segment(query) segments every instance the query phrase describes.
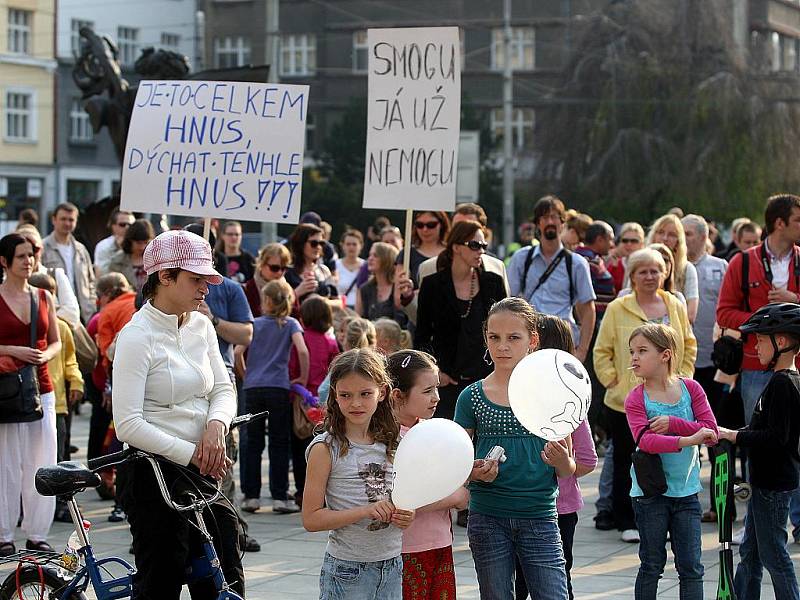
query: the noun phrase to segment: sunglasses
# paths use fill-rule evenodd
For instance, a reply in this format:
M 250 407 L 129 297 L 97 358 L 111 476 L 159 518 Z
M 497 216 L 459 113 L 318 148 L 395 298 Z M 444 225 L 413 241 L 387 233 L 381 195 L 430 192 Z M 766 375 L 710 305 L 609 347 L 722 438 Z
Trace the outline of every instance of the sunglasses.
M 323 246 L 325 241 L 321 240 L 308 240 L 307 243 L 313 248 L 318 248 Z
M 464 243 L 463 245 L 467 246 L 471 251 L 477 251 L 481 250 L 486 251 L 488 247 L 488 244 L 484 242 L 480 242 L 473 240 Z
M 267 266 L 271 272 L 276 273 L 286 271 L 287 267 L 279 265 L 269 264 L 265 265 L 266 266 Z
M 624 244 L 628 244 L 643 243 L 637 238 L 621 238 L 620 242 Z
M 418 229 L 424 229 L 426 228 L 432 230 L 439 226 L 441 224 L 437 221 L 430 221 L 428 222 L 416 221 L 414 226 Z

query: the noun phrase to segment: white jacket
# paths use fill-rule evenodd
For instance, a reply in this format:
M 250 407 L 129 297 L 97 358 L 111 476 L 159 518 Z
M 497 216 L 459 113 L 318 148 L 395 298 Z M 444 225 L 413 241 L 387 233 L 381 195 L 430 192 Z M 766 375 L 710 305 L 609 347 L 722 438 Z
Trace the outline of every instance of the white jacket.
M 209 421 L 218 419 L 228 427 L 236 413 L 237 405 L 234 389 L 219 350 L 216 334 L 209 319 L 197 311 L 189 312 L 180 328 L 176 316 L 163 313 L 147 302 L 121 331 L 117 339 L 113 369 L 113 415 L 118 439 L 136 448 L 163 456 L 181 465 L 188 465 Z

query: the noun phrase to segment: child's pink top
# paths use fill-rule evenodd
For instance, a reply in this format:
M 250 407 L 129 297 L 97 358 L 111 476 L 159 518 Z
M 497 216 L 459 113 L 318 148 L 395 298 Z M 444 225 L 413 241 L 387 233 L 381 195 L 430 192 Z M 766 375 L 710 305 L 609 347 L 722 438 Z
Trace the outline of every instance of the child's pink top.
M 309 352 L 309 375 L 306 387 L 312 394 L 316 395 L 319 386 L 326 377 L 330 364 L 339 352 L 338 345 L 334 337 L 326 333 L 321 333 L 307 328 L 303 333 L 305 342 Z M 289 364 L 290 379 L 294 379 L 300 375 L 299 361 L 296 349 L 292 346 Z
M 680 452 L 679 437 L 686 437 L 692 435 L 704 427 L 711 429 L 718 434 L 717 423 L 702 386 L 694 380 L 687 378 L 681 378 L 690 394 L 695 422 L 689 421 L 673 416 L 669 416 L 669 430 L 667 434 L 656 434 L 649 430 L 644 433 L 638 447 L 643 451 L 651 454 L 670 453 Z M 645 408 L 644 393 L 644 387 L 640 384 L 629 393 L 625 401 L 625 412 L 634 440 L 636 440 L 641 432 L 648 427 L 649 422 Z
M 598 460 L 594 442 L 588 422 L 584 420 L 572 434 L 573 454 L 575 462 L 581 465 L 595 467 Z M 578 512 L 584 505 L 579 483 L 576 475 L 565 478 L 558 478 L 559 495 L 557 499 L 557 513 L 564 514 Z
M 453 538 L 452 531 L 452 526 L 449 509 L 429 512 L 418 512 L 410 526 L 403 531 L 402 542 L 402 553 L 408 553 L 421 552 L 446 547 L 452 545 Z M 407 432 L 409 428 L 401 425 L 400 430 L 401 437 Z

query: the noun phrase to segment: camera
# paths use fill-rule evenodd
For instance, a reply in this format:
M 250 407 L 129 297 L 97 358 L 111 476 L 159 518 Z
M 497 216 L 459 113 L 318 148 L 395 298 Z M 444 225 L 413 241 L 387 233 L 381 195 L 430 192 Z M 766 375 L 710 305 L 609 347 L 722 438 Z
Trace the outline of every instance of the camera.
M 485 458 L 485 460 L 496 460 L 500 463 L 504 463 L 507 459 L 506 455 L 505 450 L 502 446 L 496 445 L 490 449 Z

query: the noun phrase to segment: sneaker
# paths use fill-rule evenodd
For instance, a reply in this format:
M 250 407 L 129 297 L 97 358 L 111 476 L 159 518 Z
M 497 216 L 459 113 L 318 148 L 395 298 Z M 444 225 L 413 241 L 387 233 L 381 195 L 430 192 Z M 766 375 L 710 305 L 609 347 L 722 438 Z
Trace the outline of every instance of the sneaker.
M 246 498 L 241 501 L 240 507 L 241 510 L 249 513 L 253 513 L 257 512 L 260 508 L 260 500 L 257 498 Z
M 259 542 L 252 537 L 246 534 L 242 534 L 240 537 L 240 545 L 241 549 L 245 552 L 258 552 L 261 550 L 261 546 Z
M 640 538 L 639 533 L 637 529 L 627 529 L 622 532 L 621 537 L 621 541 L 628 543 L 640 543 Z
M 285 500 L 273 500 L 272 509 L 274 513 L 283 514 L 287 514 L 300 512 L 300 509 L 292 498 Z
M 613 516 L 611 512 L 606 510 L 600 510 L 594 518 L 595 524 L 595 528 L 602 531 L 607 531 L 615 529 L 616 525 Z
M 732 535 L 731 540 L 731 545 L 741 545 L 744 537 L 745 530 L 743 527 L 737 531 Z
M 126 516 L 124 511 L 121 506 L 114 506 L 114 507 L 108 517 L 108 522 L 123 522 Z

